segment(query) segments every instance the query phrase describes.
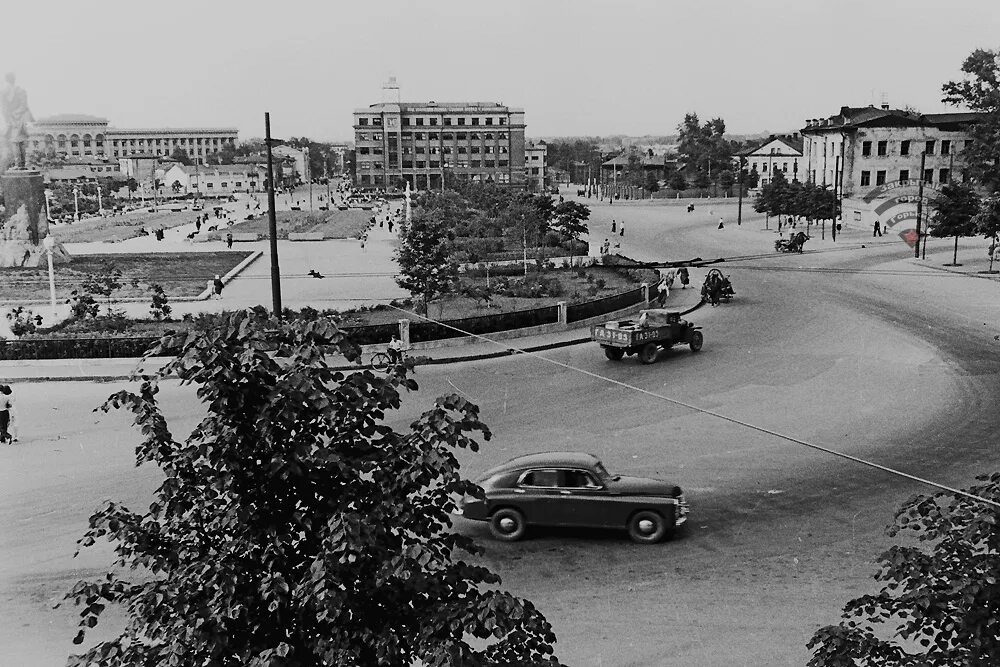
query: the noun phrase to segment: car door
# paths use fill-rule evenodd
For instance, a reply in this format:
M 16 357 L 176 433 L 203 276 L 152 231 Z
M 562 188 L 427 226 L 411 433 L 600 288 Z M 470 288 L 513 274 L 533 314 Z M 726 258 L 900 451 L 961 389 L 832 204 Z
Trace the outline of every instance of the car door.
M 529 470 L 522 474 L 514 490 L 518 504 L 528 523 L 546 525 L 556 525 L 555 516 L 559 506 L 555 503 L 559 496 L 559 473 L 558 469 L 539 468 Z
M 607 526 L 607 491 L 590 471 L 579 469 L 564 469 L 559 472 L 557 493 L 558 497 L 554 504 L 553 515 L 558 525 L 575 526 Z

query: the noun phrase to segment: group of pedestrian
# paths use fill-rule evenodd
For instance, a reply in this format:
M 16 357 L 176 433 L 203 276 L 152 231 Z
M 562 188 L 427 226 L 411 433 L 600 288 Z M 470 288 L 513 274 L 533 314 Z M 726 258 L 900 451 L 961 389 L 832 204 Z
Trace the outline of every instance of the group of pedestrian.
M 664 306 L 667 298 L 669 297 L 669 290 L 673 287 L 676 280 L 679 280 L 682 289 L 686 289 L 690 282 L 689 268 L 685 267 L 681 267 L 676 269 L 672 268 L 663 273 L 657 287 L 657 300 L 660 307 Z
M 5 384 L 0 386 L 0 444 L 12 444 L 18 440 L 16 428 L 13 394 L 11 387 Z

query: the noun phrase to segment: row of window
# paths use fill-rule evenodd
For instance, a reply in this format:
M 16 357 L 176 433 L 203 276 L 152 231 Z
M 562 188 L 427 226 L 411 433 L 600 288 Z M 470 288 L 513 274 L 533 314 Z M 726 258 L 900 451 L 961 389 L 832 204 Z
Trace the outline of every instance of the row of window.
M 408 160 L 402 160 L 402 169 L 426 169 L 424 168 L 436 169 L 442 166 L 446 168 L 454 167 L 461 168 L 477 168 L 481 167 L 486 168 L 505 168 L 509 166 L 509 160 L 475 160 L 459 159 L 454 161 L 449 158 L 445 158 L 442 165 L 442 160 L 418 160 L 414 161 Z M 363 170 L 374 169 L 378 170 L 384 168 L 383 162 L 359 162 L 358 167 Z
M 445 133 L 431 132 L 427 133 L 419 132 L 414 133 L 406 132 L 401 132 L 400 137 L 404 140 L 437 140 L 439 139 L 448 141 L 453 140 L 499 140 L 504 141 L 508 140 L 509 136 L 506 132 L 494 134 L 489 132 L 482 135 L 476 132 L 470 133 Z M 371 134 L 363 133 L 356 133 L 356 141 L 383 141 L 383 133 L 376 132 Z M 395 135 L 389 134 L 389 141 L 392 142 L 396 139 Z
M 508 154 L 510 149 L 506 146 L 484 146 L 486 147 L 474 146 L 469 147 L 463 146 L 459 146 L 453 149 L 451 146 L 437 147 L 439 146 L 425 147 L 421 146 L 415 147 L 411 147 L 405 146 L 402 151 L 403 155 L 420 154 L 451 154 L 456 151 L 459 155 L 468 153 L 477 154 L 483 153 L 488 154 Z M 358 155 L 382 155 L 386 151 L 381 147 L 359 147 L 357 150 Z
M 938 170 L 938 183 L 949 183 L 951 174 L 949 169 L 946 168 Z M 872 185 L 871 180 L 872 171 L 865 170 L 861 171 L 860 186 L 868 186 Z M 887 171 L 883 170 L 879 170 L 875 172 L 875 186 L 886 184 Z M 924 182 L 929 183 L 933 182 L 934 173 L 934 169 L 925 169 L 923 176 Z M 902 168 L 899 172 L 898 180 L 905 181 L 910 179 L 910 170 Z M 963 171 L 962 176 L 963 183 L 967 181 L 967 175 Z
M 876 156 L 884 156 L 888 155 L 888 141 L 883 140 L 875 142 Z M 940 140 L 940 155 L 951 155 L 953 146 L 951 140 Z M 934 155 L 938 142 L 935 140 L 928 140 L 924 142 L 924 153 L 928 155 Z M 911 140 L 901 140 L 898 153 L 902 156 L 906 156 L 910 154 Z M 868 157 L 872 155 L 873 141 L 862 141 L 862 157 Z M 972 139 L 964 141 L 964 148 L 967 149 L 972 145 Z
M 456 174 L 455 177 L 464 180 L 470 180 L 474 182 L 491 182 L 503 184 L 510 184 L 510 175 L 505 172 L 492 173 Z M 389 176 L 378 174 L 373 175 L 363 174 L 359 176 L 359 183 L 362 185 L 384 185 L 389 181 L 398 179 L 399 175 Z M 426 176 L 428 185 L 434 182 L 440 183 L 441 174 L 427 174 Z M 414 179 L 417 180 L 419 186 L 420 175 L 414 175 Z
M 759 173 L 767 173 L 769 169 L 769 162 L 763 162 L 759 171 Z M 783 162 L 780 168 L 781 171 L 787 173 L 788 171 L 788 162 Z M 792 167 L 793 173 L 798 173 L 798 166 L 797 161 L 793 161 Z M 780 169 L 777 162 L 770 165 L 772 171 Z M 758 163 L 754 162 L 753 161 L 751 169 L 753 171 L 758 171 Z
M 461 126 L 490 126 L 497 125 L 502 126 L 507 124 L 507 119 L 503 117 L 480 117 L 448 116 L 441 118 L 434 116 L 426 117 L 402 117 L 401 122 L 403 127 L 416 126 L 450 126 L 454 125 Z M 358 126 L 383 126 L 382 117 L 359 117 Z M 394 118 L 390 118 L 389 126 L 394 126 Z

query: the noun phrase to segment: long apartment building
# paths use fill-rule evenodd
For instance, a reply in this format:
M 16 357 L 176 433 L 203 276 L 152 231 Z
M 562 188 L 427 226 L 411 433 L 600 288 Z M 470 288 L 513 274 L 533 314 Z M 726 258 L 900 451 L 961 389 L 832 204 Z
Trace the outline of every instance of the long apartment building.
M 226 145 L 234 145 L 238 138 L 238 129 L 215 127 L 185 128 L 110 128 L 108 119 L 84 114 L 64 114 L 38 119 L 30 130 L 28 151 L 61 154 L 71 157 L 85 157 L 90 156 L 108 159 L 126 158 L 134 155 L 169 156 L 179 149 L 187 154 L 189 158 L 203 162 L 208 156 L 220 152 Z
M 452 178 L 503 184 L 519 188 L 526 187 L 525 161 L 524 110 L 490 102 L 440 103 L 434 101 L 423 103 L 391 102 L 374 104 L 354 112 L 356 183 L 361 187 L 379 188 L 398 187 L 405 181 L 415 189 L 441 189 Z

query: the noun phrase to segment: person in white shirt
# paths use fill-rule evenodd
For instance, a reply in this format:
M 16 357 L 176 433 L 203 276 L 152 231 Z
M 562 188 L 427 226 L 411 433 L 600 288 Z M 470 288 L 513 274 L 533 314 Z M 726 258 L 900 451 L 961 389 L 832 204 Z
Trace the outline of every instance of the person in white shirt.
M 5 444 L 11 444 L 15 439 L 12 427 L 12 421 L 14 405 L 12 395 L 12 391 L 9 385 L 2 385 L 0 388 L 0 443 Z

